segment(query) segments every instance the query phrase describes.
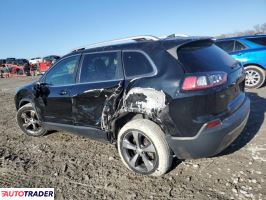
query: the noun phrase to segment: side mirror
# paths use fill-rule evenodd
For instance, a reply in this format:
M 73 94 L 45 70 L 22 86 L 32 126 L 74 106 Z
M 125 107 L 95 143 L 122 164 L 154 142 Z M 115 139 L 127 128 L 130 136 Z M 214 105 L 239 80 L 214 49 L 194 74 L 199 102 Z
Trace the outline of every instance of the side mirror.
M 42 95 L 44 89 L 47 84 L 46 83 L 42 83 L 38 81 L 38 83 L 37 81 L 33 87 L 34 92 L 34 96 L 37 98 Z
M 38 98 L 40 96 L 41 90 L 41 83 L 40 82 L 36 82 L 34 86 L 33 87 L 34 92 L 33 92 L 35 97 Z

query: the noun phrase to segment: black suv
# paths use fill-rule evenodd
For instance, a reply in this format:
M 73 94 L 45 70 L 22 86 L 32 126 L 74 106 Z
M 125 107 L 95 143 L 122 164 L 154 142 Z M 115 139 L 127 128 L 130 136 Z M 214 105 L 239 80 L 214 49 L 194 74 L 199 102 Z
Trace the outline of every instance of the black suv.
M 95 44 L 84 48 L 78 49 L 63 57 L 36 82 L 19 89 L 15 97 L 15 102 L 17 110 L 17 120 L 20 127 L 26 134 L 33 136 L 42 136 L 49 130 L 65 130 L 95 139 L 99 139 L 116 144 L 123 163 L 130 169 L 139 173 L 156 176 L 162 175 L 169 169 L 174 155 L 180 159 L 196 158 L 213 156 L 227 147 L 242 131 L 247 121 L 250 110 L 250 102 L 244 91 L 245 74 L 240 63 L 234 60 L 226 53 L 214 44 L 212 38 L 202 37 L 176 37 L 160 39 L 152 36 L 141 36 Z

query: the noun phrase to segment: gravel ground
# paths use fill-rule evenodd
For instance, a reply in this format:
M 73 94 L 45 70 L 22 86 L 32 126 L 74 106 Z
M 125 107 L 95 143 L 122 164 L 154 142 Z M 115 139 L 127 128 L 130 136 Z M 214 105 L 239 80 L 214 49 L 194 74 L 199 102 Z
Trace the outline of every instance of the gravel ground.
M 63 132 L 56 132 L 41 138 L 28 137 L 19 130 L 15 118 L 16 112 L 13 100 L 16 87 L 31 81 L 32 77 L 0 79 L 0 187 L 54 187 L 56 192 L 56 199 L 183 199 L 266 199 L 266 126 L 264 122 L 266 106 L 266 87 L 256 90 L 247 91 L 251 101 L 251 114 L 246 128 L 240 137 L 227 149 L 221 155 L 211 158 L 192 160 L 188 160 L 181 162 L 175 161 L 173 168 L 169 173 L 162 177 L 147 177 L 130 172 L 122 163 L 114 146 L 76 136 Z

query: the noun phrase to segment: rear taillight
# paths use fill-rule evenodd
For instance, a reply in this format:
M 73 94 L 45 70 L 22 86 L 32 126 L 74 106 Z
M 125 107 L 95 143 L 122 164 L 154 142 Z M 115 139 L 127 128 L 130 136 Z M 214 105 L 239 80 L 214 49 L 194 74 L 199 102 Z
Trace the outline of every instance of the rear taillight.
M 211 128 L 217 127 L 217 126 L 221 125 L 221 121 L 218 119 L 216 120 L 214 120 L 210 122 L 206 125 L 206 128 L 210 129 Z
M 223 72 L 213 72 L 204 74 L 189 76 L 185 77 L 184 82 L 183 80 L 182 90 L 186 91 L 195 90 L 199 90 L 203 89 L 210 88 L 221 85 L 227 82 L 227 73 Z

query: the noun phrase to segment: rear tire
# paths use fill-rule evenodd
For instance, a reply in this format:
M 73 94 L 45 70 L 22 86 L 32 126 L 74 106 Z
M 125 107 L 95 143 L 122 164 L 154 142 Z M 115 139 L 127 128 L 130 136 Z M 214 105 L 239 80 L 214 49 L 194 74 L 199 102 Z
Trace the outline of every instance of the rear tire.
M 141 174 L 155 176 L 160 176 L 166 173 L 171 166 L 173 157 L 170 149 L 165 139 L 165 135 L 159 126 L 153 122 L 149 120 L 145 119 L 136 119 L 129 122 L 123 126 L 118 135 L 118 151 L 123 163 L 131 170 Z
M 30 136 L 39 137 L 45 135 L 47 132 L 47 130 L 43 128 L 42 124 L 39 120 L 36 114 L 36 112 L 32 105 L 33 104 L 28 103 L 20 108 L 17 113 L 17 121 L 20 128 L 23 132 Z
M 246 74 L 245 87 L 250 89 L 255 88 L 259 88 L 264 84 L 265 80 L 265 70 L 262 69 L 256 66 L 252 65 L 245 67 Z

